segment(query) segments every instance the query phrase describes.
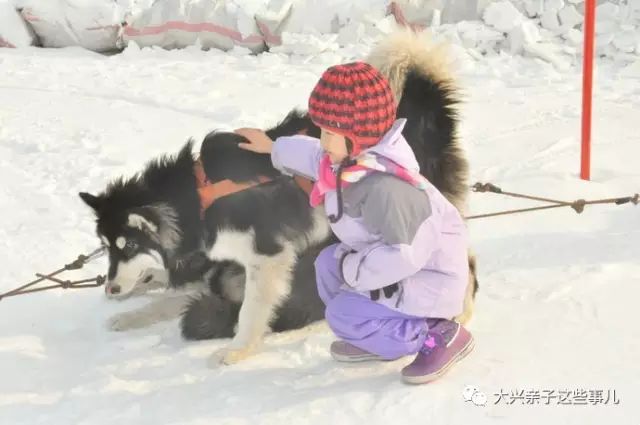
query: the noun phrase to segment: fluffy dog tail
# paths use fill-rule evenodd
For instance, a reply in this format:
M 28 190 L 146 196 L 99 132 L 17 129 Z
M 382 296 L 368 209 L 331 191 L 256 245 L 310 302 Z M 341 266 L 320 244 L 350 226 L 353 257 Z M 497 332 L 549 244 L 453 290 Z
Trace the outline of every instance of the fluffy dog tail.
M 218 338 L 230 338 L 234 336 L 236 324 L 239 316 L 239 312 L 243 297 L 245 276 L 243 267 L 232 261 L 224 261 L 203 276 L 209 287 L 208 291 L 193 298 L 182 315 L 181 326 L 183 337 L 188 340 L 202 340 Z
M 410 145 L 420 165 L 421 172 L 464 216 L 469 189 L 468 161 L 458 139 L 458 127 L 459 121 L 456 107 L 460 104 L 460 91 L 449 68 L 446 47 L 442 45 L 435 45 L 425 33 L 418 34 L 410 30 L 401 30 L 385 39 L 369 54 L 366 61 L 378 69 L 389 81 L 398 103 L 398 118 L 407 118 L 407 123 L 402 133 Z M 476 257 L 470 250 L 469 255 L 469 281 L 464 302 L 464 310 L 456 319 L 462 323 L 468 322 L 472 315 L 475 296 L 479 288 L 476 270 Z
M 403 134 L 411 146 L 419 162 L 421 171 L 462 213 L 465 209 L 468 191 L 468 162 L 458 140 L 458 118 L 456 108 L 459 103 L 459 90 L 448 66 L 446 46 L 433 44 L 426 34 L 417 34 L 409 30 L 401 30 L 391 35 L 376 46 L 365 60 L 378 69 L 389 81 L 398 103 L 398 118 L 406 118 L 407 122 Z
M 231 338 L 234 334 L 234 328 L 238 318 L 240 305 L 228 301 L 216 294 L 204 294 L 197 297 L 193 298 L 187 307 L 181 319 L 181 327 L 183 337 L 188 340 L 204 340 L 216 338 Z

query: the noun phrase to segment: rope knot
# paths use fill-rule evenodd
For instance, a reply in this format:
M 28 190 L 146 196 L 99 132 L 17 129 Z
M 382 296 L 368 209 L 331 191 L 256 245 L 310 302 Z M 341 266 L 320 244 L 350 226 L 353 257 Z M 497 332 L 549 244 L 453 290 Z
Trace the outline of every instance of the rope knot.
M 84 263 L 90 258 L 84 255 L 79 255 L 78 258 L 71 263 L 64 266 L 65 270 L 76 270 L 82 268 L 84 264 Z
M 71 289 L 94 287 L 100 286 L 104 284 L 106 280 L 105 276 L 100 275 L 95 278 L 74 281 L 68 280 L 62 280 L 55 277 L 55 276 L 68 270 L 75 270 L 81 268 L 84 264 L 97 258 L 105 252 L 105 249 L 102 247 L 95 250 L 91 253 L 87 255 L 79 255 L 76 260 L 53 272 L 46 274 L 36 273 L 37 279 L 19 287 L 4 293 L 0 293 L 0 300 L 9 297 L 42 291 L 56 288 Z M 56 285 L 51 285 L 38 288 L 31 288 L 31 287 L 45 280 L 48 280 L 56 283 Z
M 586 204 L 586 200 L 582 199 L 579 199 L 571 203 L 571 208 L 575 210 L 579 214 L 583 212 Z
M 502 193 L 502 190 L 498 187 L 494 185 L 491 183 L 482 183 L 478 182 L 473 185 L 473 189 L 475 192 L 486 193 L 484 192 Z

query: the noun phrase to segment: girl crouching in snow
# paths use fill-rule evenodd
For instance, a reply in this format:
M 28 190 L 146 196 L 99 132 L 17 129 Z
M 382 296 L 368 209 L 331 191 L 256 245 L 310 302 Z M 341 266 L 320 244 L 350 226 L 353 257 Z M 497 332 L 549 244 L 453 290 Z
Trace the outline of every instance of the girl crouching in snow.
M 341 242 L 325 248 L 315 262 L 318 291 L 326 306 L 325 316 L 330 327 L 340 340 L 331 344 L 331 354 L 338 361 L 394 360 L 403 356 L 417 354 L 413 362 L 402 370 L 402 378 L 408 383 L 426 383 L 439 377 L 473 349 L 473 337 L 464 327 L 449 319 L 461 313 L 468 277 L 467 238 L 465 225 L 458 211 L 435 187 L 419 174 L 419 167 L 413 152 L 401 133 L 406 120 L 396 118 L 396 104 L 387 80 L 374 67 L 362 62 L 333 66 L 326 70 L 311 93 L 308 112 L 313 122 L 321 128 L 321 140 L 305 136 L 280 137 L 274 142 L 262 131 L 255 129 L 240 129 L 236 131 L 251 142 L 240 146 L 253 152 L 270 153 L 274 166 L 285 173 L 302 175 L 316 181 L 311 196 L 311 206 L 323 204 L 334 232 Z

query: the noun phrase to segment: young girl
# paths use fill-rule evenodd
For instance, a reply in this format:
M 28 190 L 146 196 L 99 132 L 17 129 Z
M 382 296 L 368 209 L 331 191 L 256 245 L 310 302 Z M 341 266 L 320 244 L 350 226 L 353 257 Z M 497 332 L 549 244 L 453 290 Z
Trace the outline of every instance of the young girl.
M 321 140 L 305 136 L 280 137 L 274 142 L 259 129 L 237 129 L 250 142 L 240 147 L 259 153 L 270 153 L 274 166 L 285 173 L 305 176 L 315 181 L 311 197 L 311 206 L 323 204 L 333 231 L 342 243 L 326 247 L 315 262 L 318 291 L 326 306 L 326 320 L 339 340 L 331 344 L 331 354 L 338 361 L 392 360 L 408 355 L 417 354 L 413 362 L 402 370 L 402 378 L 408 383 L 425 383 L 437 378 L 473 349 L 473 337 L 461 325 L 449 319 L 462 312 L 465 290 L 468 280 L 467 239 L 465 225 L 458 211 L 435 187 L 419 174 L 419 167 L 413 152 L 401 133 L 406 120 L 396 118 L 396 104 L 388 82 L 374 67 L 362 62 L 333 66 L 326 70 L 311 93 L 308 112 L 313 122 L 321 128 Z

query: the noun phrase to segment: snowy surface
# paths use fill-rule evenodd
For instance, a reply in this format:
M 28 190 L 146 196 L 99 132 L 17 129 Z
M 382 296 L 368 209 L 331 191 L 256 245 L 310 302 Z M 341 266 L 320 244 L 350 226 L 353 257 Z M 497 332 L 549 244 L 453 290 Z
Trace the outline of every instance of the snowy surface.
M 208 370 L 205 359 L 227 341 L 187 342 L 181 340 L 176 321 L 133 332 L 115 333 L 104 328 L 109 316 L 145 303 L 145 299 L 109 303 L 99 289 L 45 292 L 0 301 L 0 424 L 94 425 L 325 424 L 603 424 L 637 424 L 640 417 L 640 342 L 636 325 L 640 285 L 640 207 L 607 205 L 588 207 L 582 215 L 563 209 L 470 222 L 471 241 L 478 255 L 480 286 L 475 316 L 469 327 L 477 340 L 476 350 L 438 383 L 414 388 L 400 383 L 399 370 L 410 358 L 391 363 L 347 366 L 334 363 L 327 352 L 333 335 L 322 325 L 290 334 L 268 337 L 263 351 L 239 365 Z M 272 125 L 294 106 L 304 106 L 310 89 L 325 66 L 366 54 L 367 45 L 308 57 L 271 54 L 248 56 L 242 51 L 170 51 L 129 48 L 122 55 L 103 56 L 75 48 L 54 50 L 33 48 L 0 50 L 0 257 L 3 261 L 0 292 L 32 279 L 34 273 L 50 271 L 97 246 L 92 215 L 76 195 L 81 190 L 99 191 L 114 176 L 136 172 L 154 155 L 177 151 L 190 136 L 198 140 L 211 129 Z M 640 111 L 640 61 L 622 68 L 610 60 L 599 64 L 596 77 L 592 182 L 578 180 L 580 93 L 579 67 L 561 71 L 538 59 L 497 55 L 477 60 L 463 54 L 459 76 L 465 95 L 461 136 L 471 161 L 473 181 L 490 181 L 508 190 L 567 200 L 629 195 L 640 191 L 638 116 Z M 615 391 L 620 404 L 559 405 L 557 398 L 534 406 L 497 400 L 496 392 L 551 391 Z M 539 204 L 486 194 L 471 195 L 472 214 Z M 489 397 L 485 407 L 463 401 L 463 389 L 472 384 Z M 84 277 L 106 272 L 104 258 L 69 277 Z

